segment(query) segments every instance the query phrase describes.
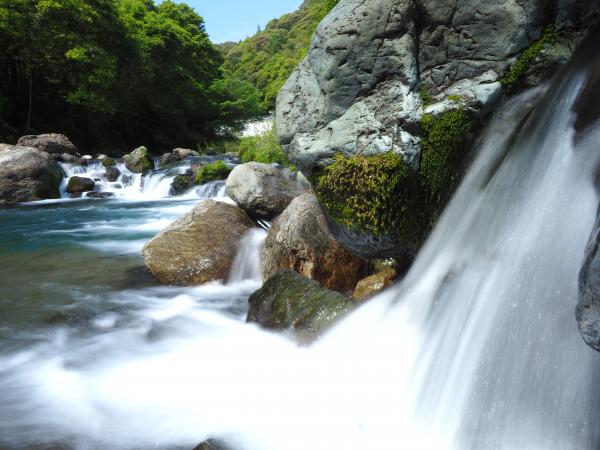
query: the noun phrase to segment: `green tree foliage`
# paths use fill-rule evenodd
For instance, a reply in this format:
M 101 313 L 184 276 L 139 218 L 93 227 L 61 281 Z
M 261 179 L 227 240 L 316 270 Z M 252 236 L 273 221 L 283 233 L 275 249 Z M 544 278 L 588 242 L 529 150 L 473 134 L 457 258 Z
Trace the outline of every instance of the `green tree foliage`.
M 244 120 L 261 112 L 260 95 L 250 83 L 236 83 L 222 69 L 222 56 L 206 35 L 203 19 L 191 7 L 168 0 L 155 4 L 153 0 L 0 0 L 0 137 L 31 132 L 58 131 L 68 133 L 82 146 L 109 151 L 116 146 L 124 150 L 145 142 L 156 152 L 174 146 L 194 146 L 201 142 L 221 137 Z
M 339 0 L 308 0 L 300 9 L 295 12 L 269 22 L 264 31 L 258 33 L 235 45 L 228 43 L 221 47 L 225 57 L 224 69 L 237 79 L 247 81 L 260 91 L 262 103 L 265 108 L 270 109 L 274 107 L 278 92 L 306 53 L 315 30 L 320 22 L 333 8 Z

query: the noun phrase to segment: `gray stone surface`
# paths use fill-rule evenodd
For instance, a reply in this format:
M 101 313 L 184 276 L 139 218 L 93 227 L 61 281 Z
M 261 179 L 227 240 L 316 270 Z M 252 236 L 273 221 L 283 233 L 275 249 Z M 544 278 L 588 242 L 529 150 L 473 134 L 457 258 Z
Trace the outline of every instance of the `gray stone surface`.
M 65 135 L 54 133 L 48 133 L 50 134 L 33 135 L 23 136 L 18 140 L 17 145 L 22 146 L 33 147 L 51 154 L 55 154 L 59 155 L 64 154 L 74 155 L 78 152 L 76 147 Z
M 285 210 L 293 199 L 306 192 L 309 186 L 307 181 L 302 175 L 281 166 L 271 165 L 255 162 L 250 162 L 235 167 L 227 178 L 226 185 L 227 195 L 231 198 L 245 211 L 252 217 L 261 219 L 270 220 Z
M 59 188 L 64 174 L 57 162 L 47 153 L 35 148 L 0 144 L 0 205 L 21 202 L 56 198 L 60 197 Z
M 501 93 L 500 79 L 514 63 L 520 52 L 540 37 L 545 26 L 551 23 L 575 27 L 587 14 L 598 8 L 600 1 L 548 0 L 353 0 L 341 0 L 319 26 L 311 43 L 308 54 L 281 90 L 277 102 L 276 120 L 279 137 L 288 157 L 308 176 L 314 169 L 329 165 L 333 154 L 340 152 L 348 156 L 359 154 L 365 155 L 392 150 L 403 155 L 416 169 L 419 155 L 418 132 L 420 118 L 423 113 L 422 88 L 429 92 L 432 102 L 427 112 L 439 113 L 453 106 L 448 103 L 448 96 L 459 96 L 463 105 L 474 112 L 487 111 L 493 107 Z M 565 61 L 565 49 L 559 48 L 556 57 L 558 62 Z

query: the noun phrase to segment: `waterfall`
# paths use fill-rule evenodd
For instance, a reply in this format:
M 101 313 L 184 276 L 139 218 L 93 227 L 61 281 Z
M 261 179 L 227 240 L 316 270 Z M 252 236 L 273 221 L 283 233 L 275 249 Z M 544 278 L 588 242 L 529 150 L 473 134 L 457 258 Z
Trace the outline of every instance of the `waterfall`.
M 524 104 L 536 102 L 537 91 L 513 100 L 492 122 L 470 170 L 406 278 L 395 287 L 362 306 L 310 348 L 298 347 L 287 336 L 266 332 L 215 309 L 213 303 L 193 302 L 214 295 L 243 296 L 236 286 L 211 284 L 195 288 L 158 288 L 118 292 L 115 302 L 121 306 L 133 303 L 129 325 L 90 334 L 63 327 L 42 342 L 0 358 L 0 444 L 20 449 L 30 442 L 67 443 L 78 450 L 192 447 L 208 437 L 222 438 L 237 450 L 416 450 L 516 450 L 593 450 L 598 448 L 598 382 L 600 357 L 581 341 L 574 316 L 578 272 L 598 202 L 592 179 L 598 158 L 598 132 L 574 145 L 571 106 L 581 87 L 583 77 L 574 70 L 551 85 L 531 114 L 521 121 Z M 252 267 L 262 236 L 257 232 L 246 237 L 238 255 Z M 237 260 L 231 278 L 256 277 Z
M 261 257 L 261 251 L 268 232 L 261 228 L 255 228 L 247 232 L 240 242 L 236 255 L 234 258 L 228 279 L 228 283 L 233 283 L 248 280 L 262 280 L 262 276 L 260 267 Z

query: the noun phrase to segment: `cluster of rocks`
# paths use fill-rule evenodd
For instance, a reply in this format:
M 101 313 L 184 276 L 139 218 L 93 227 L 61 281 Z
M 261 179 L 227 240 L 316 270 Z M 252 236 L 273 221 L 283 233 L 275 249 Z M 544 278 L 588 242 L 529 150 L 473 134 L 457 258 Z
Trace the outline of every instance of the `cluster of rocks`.
M 265 224 L 272 220 L 262 252 L 261 267 L 265 285 L 251 297 L 248 320 L 273 329 L 290 329 L 302 342 L 309 342 L 325 330 L 327 326 L 362 300 L 387 287 L 395 277 L 387 273 L 384 281 L 361 281 L 368 273 L 369 262 L 350 253 L 335 240 L 328 229 L 327 222 L 307 181 L 301 174 L 280 166 L 253 162 L 236 166 L 226 180 L 226 194 L 234 201 L 234 205 L 213 200 L 205 200 L 148 242 L 143 249 L 146 266 L 160 283 L 180 285 L 194 285 L 227 278 L 236 252 L 243 236 L 259 223 Z M 362 287 L 355 293 L 357 285 Z

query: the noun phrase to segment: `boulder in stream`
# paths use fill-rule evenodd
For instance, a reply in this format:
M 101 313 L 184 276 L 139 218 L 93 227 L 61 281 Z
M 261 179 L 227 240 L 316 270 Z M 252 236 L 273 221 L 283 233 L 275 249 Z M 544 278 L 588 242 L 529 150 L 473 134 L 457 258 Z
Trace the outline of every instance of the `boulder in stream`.
M 20 146 L 33 147 L 51 154 L 61 155 L 63 154 L 76 155 L 78 150 L 76 146 L 65 135 L 54 133 L 48 133 L 50 134 L 31 135 L 23 136 L 18 140 L 17 145 Z
M 359 301 L 368 299 L 383 291 L 394 284 L 398 276 L 396 269 L 390 267 L 384 269 L 361 280 L 357 284 L 353 294 L 353 299 Z
M 144 246 L 143 251 L 146 265 L 152 274 L 163 284 L 194 285 L 226 278 L 239 243 L 243 235 L 255 225 L 252 221 L 239 207 L 212 200 L 203 200 L 191 211 L 176 221 L 152 239 Z
M 38 200 L 60 198 L 59 190 L 64 174 L 57 162 L 47 153 L 35 148 L 0 144 L 0 204 L 8 204 Z
M 344 293 L 351 293 L 360 279 L 365 275 L 366 261 L 349 253 L 342 245 L 335 240 L 328 228 L 326 220 L 314 195 L 310 193 L 305 193 L 293 200 L 283 213 L 275 220 L 269 232 L 263 249 L 262 270 L 265 278 L 269 278 L 282 269 L 290 269 L 317 281 L 327 288 Z
M 120 170 L 117 167 L 113 166 L 108 166 L 110 167 L 106 167 L 106 177 L 109 182 L 116 182 L 119 177 L 121 174 Z
M 249 300 L 250 306 L 247 318 L 247 322 L 254 322 L 266 328 L 278 330 L 291 329 L 301 342 L 309 342 L 317 338 L 327 330 L 333 322 L 354 308 L 355 302 L 341 294 L 324 288 L 318 283 L 292 271 L 283 270 L 278 272 L 266 281 L 262 288 L 252 294 Z
M 75 195 L 79 195 L 85 192 L 93 191 L 95 187 L 95 183 L 92 179 L 85 177 L 74 176 L 69 179 L 67 187 L 67 192 Z
M 126 168 L 130 171 L 134 173 L 143 173 L 154 169 L 154 163 L 146 147 L 143 146 L 136 149 L 123 157 L 125 164 Z
M 260 219 L 270 220 L 284 211 L 293 199 L 307 191 L 309 187 L 307 180 L 298 172 L 294 172 L 281 166 L 265 164 L 256 162 L 250 162 L 236 166 L 228 177 L 226 182 L 227 194 L 232 199 L 245 211 L 252 217 Z

